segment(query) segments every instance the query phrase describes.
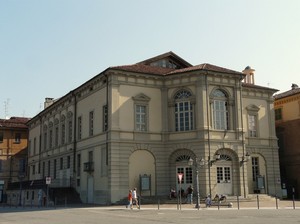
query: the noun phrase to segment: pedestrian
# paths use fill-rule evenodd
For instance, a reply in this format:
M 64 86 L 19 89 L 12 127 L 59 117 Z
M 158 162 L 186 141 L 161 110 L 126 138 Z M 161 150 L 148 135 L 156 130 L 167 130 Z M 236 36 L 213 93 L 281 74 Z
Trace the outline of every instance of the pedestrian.
M 128 197 L 128 205 L 127 203 L 126 208 L 130 207 L 128 208 L 133 209 L 132 202 L 132 190 L 129 190 Z
M 138 188 L 134 188 L 134 190 L 132 192 L 132 198 L 133 202 L 135 202 L 137 208 L 140 208 L 138 201 L 137 192 L 136 193 L 137 189 Z
M 211 197 L 212 196 L 208 195 L 205 200 L 206 207 L 210 207 L 211 205 Z
M 42 189 L 39 189 L 38 194 L 38 207 L 41 207 L 42 205 L 43 192 Z
M 193 203 L 193 189 L 192 185 L 190 185 L 187 190 L 187 202 L 191 204 Z

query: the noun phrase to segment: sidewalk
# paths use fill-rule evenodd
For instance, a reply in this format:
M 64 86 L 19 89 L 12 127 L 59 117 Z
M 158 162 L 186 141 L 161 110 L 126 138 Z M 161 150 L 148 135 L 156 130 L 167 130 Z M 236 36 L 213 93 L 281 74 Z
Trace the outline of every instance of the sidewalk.
M 277 206 L 276 204 L 276 200 L 272 201 L 260 201 L 258 204 L 257 201 L 242 201 L 238 204 L 237 202 L 232 202 L 232 207 L 225 206 L 221 203 L 219 207 L 216 205 L 207 208 L 204 203 L 200 203 L 200 210 L 236 210 L 241 209 L 239 210 L 253 209 L 251 210 L 258 209 L 300 209 L 300 201 L 295 201 L 295 202 L 288 200 L 277 200 Z M 127 209 L 125 205 L 112 205 L 108 206 L 100 205 L 92 205 L 88 204 L 59 206 L 53 207 L 52 206 L 39 208 L 35 206 L 31 207 L 30 206 L 26 207 L 20 207 L 5 205 L 5 206 L 0 204 L 0 213 L 7 212 L 35 211 L 67 209 L 77 208 L 90 209 L 96 209 L 125 210 Z M 140 210 L 199 210 L 195 206 L 195 204 L 160 204 L 141 204 Z M 133 210 L 139 210 L 134 205 Z

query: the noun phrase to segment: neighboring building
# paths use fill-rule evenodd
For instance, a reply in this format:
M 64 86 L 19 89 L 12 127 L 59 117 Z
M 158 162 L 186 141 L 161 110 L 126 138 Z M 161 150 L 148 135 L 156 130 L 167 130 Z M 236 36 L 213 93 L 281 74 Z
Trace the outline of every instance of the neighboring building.
M 133 65 L 110 67 L 59 99 L 51 103 L 52 98 L 47 98 L 46 108 L 28 122 L 30 147 L 29 154 L 30 180 L 39 180 L 51 177 L 50 188 L 72 187 L 76 189 L 84 203 L 108 204 L 117 202 L 125 198 L 129 189 L 138 188 L 138 192 L 144 196 L 167 196 L 171 187 L 187 189 L 189 185 L 197 186 L 196 169 L 199 168 L 200 197 L 210 194 L 240 195 L 246 197 L 252 193 L 262 193 L 280 196 L 281 191 L 277 139 L 275 133 L 275 126 L 273 102 L 273 94 L 278 90 L 254 85 L 254 69 L 247 67 L 243 73 L 208 64 L 193 66 L 172 52 L 169 52 Z M 198 167 L 187 165 L 190 159 L 198 162 Z M 183 173 L 183 178 L 180 186 L 177 177 L 178 173 Z
M 0 202 L 5 201 L 6 197 L 6 192 L 8 183 L 17 182 L 21 180 L 26 180 L 27 172 L 27 150 L 28 128 L 26 124 L 29 120 L 29 118 L 13 117 L 9 119 L 0 119 Z
M 280 161 L 281 177 L 282 179 L 283 189 L 286 189 L 287 193 L 287 197 L 292 198 L 294 193 L 295 198 L 300 198 L 300 172 L 299 174 L 300 166 L 300 143 L 299 139 L 300 125 L 300 89 L 297 84 L 292 84 L 291 89 L 282 93 L 275 95 L 275 101 L 274 105 L 275 109 L 276 129 L 276 133 L 278 138 Z

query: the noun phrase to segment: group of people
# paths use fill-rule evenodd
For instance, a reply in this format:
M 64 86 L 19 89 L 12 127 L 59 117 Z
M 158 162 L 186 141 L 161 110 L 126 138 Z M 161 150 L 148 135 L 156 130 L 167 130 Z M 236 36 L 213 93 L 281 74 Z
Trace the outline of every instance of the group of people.
M 134 190 L 129 190 L 128 197 L 128 205 L 127 203 L 126 208 L 134 209 L 133 208 L 133 203 L 135 203 L 135 204 L 138 209 L 140 208 L 138 200 L 137 192 L 137 188 L 132 189 Z
M 216 194 L 213 200 L 209 194 L 205 199 L 205 203 L 206 207 L 210 207 L 212 203 L 212 201 L 217 202 L 227 201 L 226 200 L 226 195 L 220 194 Z M 191 184 L 187 189 L 186 192 L 182 189 L 179 190 L 178 193 L 182 197 L 186 197 L 187 199 L 187 203 L 193 204 L 193 188 Z M 171 188 L 170 191 L 169 197 L 170 199 L 175 198 L 177 197 L 176 192 L 174 188 Z
M 183 197 L 187 196 L 187 203 L 188 203 L 192 204 L 193 202 L 193 186 L 191 185 L 187 188 L 186 192 L 182 189 L 179 190 L 178 193 L 181 197 Z M 175 198 L 177 197 L 176 192 L 174 188 L 171 188 L 170 191 L 169 197 L 170 199 Z

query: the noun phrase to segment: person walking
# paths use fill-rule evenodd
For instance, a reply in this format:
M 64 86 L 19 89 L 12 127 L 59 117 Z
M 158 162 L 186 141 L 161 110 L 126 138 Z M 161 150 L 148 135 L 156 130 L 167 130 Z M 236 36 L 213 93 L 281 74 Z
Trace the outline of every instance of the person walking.
M 130 207 L 128 208 L 133 209 L 132 200 L 132 190 L 129 190 L 128 197 L 128 205 L 127 203 L 126 208 Z
M 190 185 L 187 190 L 187 194 L 188 198 L 187 196 L 188 203 L 192 204 L 193 202 L 193 189 L 192 185 Z
M 137 194 L 136 190 L 137 192 L 137 188 L 133 188 L 135 189 L 132 191 L 132 198 L 133 202 L 135 202 L 137 208 L 139 209 L 140 208 L 138 200 Z

